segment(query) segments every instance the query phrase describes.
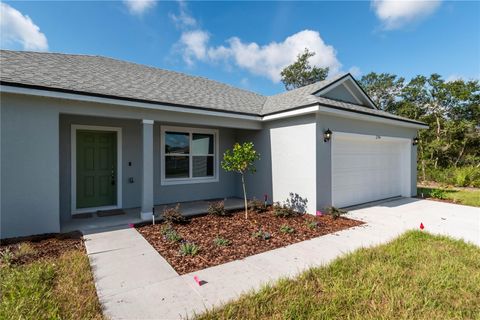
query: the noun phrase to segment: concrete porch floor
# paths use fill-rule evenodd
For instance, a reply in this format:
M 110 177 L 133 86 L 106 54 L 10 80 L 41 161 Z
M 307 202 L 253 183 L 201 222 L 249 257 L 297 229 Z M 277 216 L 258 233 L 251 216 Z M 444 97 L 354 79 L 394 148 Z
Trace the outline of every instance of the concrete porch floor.
M 85 234 L 94 232 L 97 229 L 103 229 L 112 227 L 127 226 L 132 223 L 134 224 L 143 222 L 140 218 L 140 208 L 133 208 L 129 209 L 124 209 L 125 214 L 112 216 L 101 217 L 97 216 L 96 212 L 92 212 L 92 218 L 73 218 L 69 221 L 62 223 L 61 228 L 62 233 L 74 231 L 79 231 Z M 213 200 L 206 200 L 186 202 L 180 203 L 180 209 L 183 216 L 193 216 L 206 213 L 210 202 L 222 200 L 220 199 L 215 199 Z M 243 208 L 244 204 L 244 200 L 240 198 L 232 197 L 225 199 L 225 207 L 227 210 L 231 210 Z M 156 219 L 159 219 L 163 210 L 168 207 L 174 207 L 178 204 L 176 203 L 169 204 L 155 205 Z

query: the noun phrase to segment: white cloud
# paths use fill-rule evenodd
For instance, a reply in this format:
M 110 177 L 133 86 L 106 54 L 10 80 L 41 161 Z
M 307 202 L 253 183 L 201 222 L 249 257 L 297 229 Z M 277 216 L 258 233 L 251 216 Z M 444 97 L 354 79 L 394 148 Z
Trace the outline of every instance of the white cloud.
M 140 15 L 144 14 L 147 10 L 151 9 L 156 5 L 156 1 L 154 0 L 124 0 L 123 2 L 127 7 L 130 13 L 131 13 L 135 15 Z
M 7 4 L 0 2 L 0 33 L 1 31 L 0 43 L 2 48 L 6 48 L 20 44 L 24 50 L 33 50 L 44 51 L 48 50 L 48 44 L 46 36 L 41 32 L 39 27 L 32 21 L 30 17 L 13 8 Z
M 204 61 L 207 57 L 207 45 L 210 37 L 208 33 L 204 31 L 200 30 L 189 31 L 183 32 L 179 41 L 181 51 L 183 51 L 183 58 L 185 62 L 189 65 L 193 65 L 195 59 Z
M 421 1 L 411 0 L 372 0 L 371 5 L 375 12 L 378 18 L 382 21 L 383 25 L 386 30 L 398 29 L 407 24 L 430 15 L 439 7 L 441 0 L 425 0 Z
M 208 61 L 212 62 L 223 61 L 227 62 L 231 61 L 237 66 L 248 71 L 253 74 L 267 77 L 277 84 L 281 79 L 280 72 L 285 67 L 294 62 L 299 54 L 303 53 L 306 47 L 317 54 L 310 59 L 310 64 L 321 67 L 329 67 L 331 76 L 339 72 L 341 65 L 336 56 L 336 52 L 333 46 L 326 45 L 317 31 L 308 30 L 304 30 L 287 37 L 283 42 L 274 42 L 264 45 L 260 45 L 254 42 L 246 43 L 241 40 L 237 37 L 230 38 L 225 46 L 210 47 L 207 45 L 209 40 L 204 31 L 199 31 L 194 38 L 191 34 L 194 32 L 189 32 L 189 37 L 196 46 L 186 45 L 185 32 L 180 40 L 184 45 L 184 58 L 187 63 L 192 64 L 194 58 L 203 61 Z M 204 37 L 200 37 L 203 33 Z
M 179 0 L 178 2 L 179 6 L 179 14 L 177 15 L 171 13 L 169 14 L 170 18 L 174 21 L 178 28 L 184 29 L 182 28 L 195 27 L 197 24 L 196 19 L 191 16 L 188 12 L 187 6 L 185 2 L 183 0 Z
M 352 66 L 348 71 L 352 76 L 356 78 L 360 76 L 361 76 L 362 73 L 359 67 L 355 66 Z

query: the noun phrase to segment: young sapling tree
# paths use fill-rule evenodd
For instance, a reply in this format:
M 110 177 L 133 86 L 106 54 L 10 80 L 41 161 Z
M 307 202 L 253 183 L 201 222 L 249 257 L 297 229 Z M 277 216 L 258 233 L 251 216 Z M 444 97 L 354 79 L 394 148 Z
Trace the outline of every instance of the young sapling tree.
M 241 176 L 244 196 L 245 210 L 245 218 L 248 219 L 248 209 L 246 189 L 245 180 L 245 174 L 249 172 L 254 174 L 256 171 L 254 164 L 255 161 L 260 159 L 260 155 L 255 151 L 253 142 L 246 142 L 242 144 L 236 143 L 233 147 L 233 151 L 229 150 L 226 150 L 223 157 L 223 161 L 221 163 L 223 169 L 227 171 L 231 171 L 239 173 Z

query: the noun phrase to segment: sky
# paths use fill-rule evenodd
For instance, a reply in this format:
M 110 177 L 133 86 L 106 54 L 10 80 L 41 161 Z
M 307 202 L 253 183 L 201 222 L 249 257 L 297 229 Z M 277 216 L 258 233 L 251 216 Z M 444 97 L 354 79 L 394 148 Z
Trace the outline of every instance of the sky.
M 297 56 L 307 48 L 317 54 L 309 60 L 312 65 L 330 68 L 330 76 L 349 71 L 356 79 L 372 71 L 393 73 L 408 79 L 420 74 L 438 73 L 447 79 L 480 79 L 480 1 L 450 1 L 431 0 L 425 1 L 399 0 L 292 2 L 288 1 L 240 2 L 167 1 L 135 0 L 131 1 L 0 1 L 0 47 L 6 49 L 100 55 L 204 77 L 266 95 L 278 93 L 285 90 L 280 80 L 280 70 L 295 61 Z

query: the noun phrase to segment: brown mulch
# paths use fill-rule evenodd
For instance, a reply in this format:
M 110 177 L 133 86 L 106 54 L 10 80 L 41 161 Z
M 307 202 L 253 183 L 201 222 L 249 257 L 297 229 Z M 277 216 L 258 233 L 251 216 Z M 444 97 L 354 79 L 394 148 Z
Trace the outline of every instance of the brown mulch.
M 256 254 L 295 243 L 363 224 L 363 222 L 342 217 L 335 219 L 328 215 L 324 215 L 319 217 L 310 215 L 301 215 L 285 218 L 275 216 L 271 210 L 264 213 L 249 213 L 249 220 L 245 219 L 243 211 L 237 211 L 232 216 L 224 217 L 209 215 L 191 218 L 189 223 L 172 225 L 174 229 L 180 234 L 184 241 L 193 242 L 201 248 L 197 256 L 182 256 L 179 251 L 180 243 L 167 241 L 161 233 L 161 228 L 166 224 L 147 225 L 136 228 L 158 252 L 168 261 L 179 274 L 184 274 L 247 257 Z M 251 235 L 260 229 L 270 234 L 271 238 L 267 240 L 259 239 Z M 213 241 L 218 236 L 232 241 L 229 246 L 216 246 Z M 288 225 L 296 230 L 292 234 L 282 233 L 279 228 L 283 225 Z M 313 230 L 306 225 L 310 221 L 315 221 L 319 223 Z
M 14 265 L 21 265 L 30 263 L 38 260 L 52 258 L 57 258 L 66 252 L 72 250 L 85 250 L 82 235 L 80 232 L 70 232 L 72 233 L 56 234 L 49 234 L 26 237 L 12 238 L 0 241 L 0 256 L 4 255 L 6 251 L 10 251 L 10 263 Z

